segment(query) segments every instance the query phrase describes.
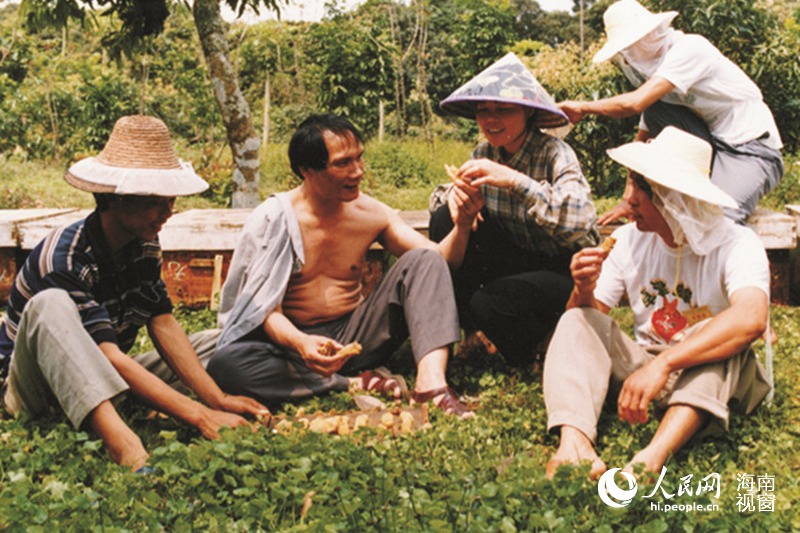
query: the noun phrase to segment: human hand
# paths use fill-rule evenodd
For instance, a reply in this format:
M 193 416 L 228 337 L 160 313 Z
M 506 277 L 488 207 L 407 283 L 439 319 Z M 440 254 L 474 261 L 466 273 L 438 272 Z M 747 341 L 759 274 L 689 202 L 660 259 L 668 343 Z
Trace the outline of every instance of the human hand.
M 570 269 L 574 284 L 574 290 L 580 294 L 593 294 L 602 269 L 602 264 L 608 254 L 601 247 L 583 248 L 573 255 L 570 265 Z
M 478 187 L 482 185 L 488 185 L 499 188 L 509 190 L 514 188 L 519 177 L 520 173 L 509 167 L 487 159 L 474 159 L 466 162 L 458 169 L 459 176 L 468 181 L 473 186 Z
M 251 398 L 244 396 L 230 395 L 224 394 L 213 408 L 219 410 L 231 413 L 248 414 L 255 416 L 270 416 L 269 410 L 259 402 Z
M 563 101 L 558 104 L 558 106 L 567 116 L 571 124 L 576 124 L 582 119 L 585 114 L 582 110 L 582 102 L 576 101 Z
M 242 426 L 250 426 L 255 432 L 255 427 L 242 417 L 236 414 L 209 408 L 201 405 L 199 415 L 196 421 L 193 425 L 198 428 L 203 436 L 208 439 L 215 439 L 219 438 L 219 430 L 224 427 L 232 428 Z
M 451 217 L 455 225 L 463 227 L 471 227 L 473 231 L 477 228 L 478 221 L 483 219 L 480 212 L 484 205 L 485 201 L 480 189 L 468 186 L 464 187 L 457 185 L 454 186 L 448 199 L 448 204 L 450 211 Z
M 309 369 L 319 374 L 327 377 L 337 372 L 353 354 L 337 355 L 327 355 L 328 346 L 333 346 L 337 353 L 343 346 L 339 343 L 326 337 L 317 335 L 305 335 L 297 351 L 301 356 Z
M 632 212 L 628 203 L 623 200 L 602 216 L 598 218 L 598 225 L 607 225 L 623 218 L 629 220 L 632 218 Z
M 624 382 L 618 400 L 618 413 L 621 419 L 631 424 L 647 422 L 649 405 L 652 400 L 665 386 L 669 378 L 670 372 L 662 357 L 656 357 L 630 375 Z

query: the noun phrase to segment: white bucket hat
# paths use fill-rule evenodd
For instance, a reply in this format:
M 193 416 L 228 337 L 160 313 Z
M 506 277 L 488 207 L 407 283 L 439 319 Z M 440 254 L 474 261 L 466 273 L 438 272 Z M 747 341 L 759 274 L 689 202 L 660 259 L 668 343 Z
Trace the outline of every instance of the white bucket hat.
M 603 17 L 607 40 L 603 47 L 597 52 L 593 59 L 593 63 L 600 63 L 608 60 L 616 54 L 636 42 L 661 25 L 670 23 L 679 13 L 675 11 L 669 11 L 662 13 L 652 13 L 636 0 L 620 0 L 609 7 L 605 12 Z
M 161 120 L 149 116 L 136 115 L 119 118 L 104 148 L 97 156 L 83 159 L 72 165 L 63 176 L 65 180 L 78 189 L 94 193 L 172 197 L 190 195 L 202 192 L 208 188 L 208 183 L 194 172 L 191 165 L 178 159 L 174 151 L 167 126 Z
M 734 199 L 710 181 L 710 171 L 713 154 L 711 145 L 703 140 L 676 127 L 668 126 L 656 137 L 647 142 L 632 142 L 607 151 L 608 155 L 616 162 L 640 174 L 648 181 L 704 202 L 719 206 L 735 209 L 739 206 Z

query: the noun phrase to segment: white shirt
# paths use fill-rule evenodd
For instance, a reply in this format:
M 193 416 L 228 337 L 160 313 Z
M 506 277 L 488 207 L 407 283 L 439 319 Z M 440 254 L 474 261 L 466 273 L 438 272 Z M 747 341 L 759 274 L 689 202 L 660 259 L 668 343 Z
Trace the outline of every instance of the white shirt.
M 770 278 L 768 258 L 760 240 L 751 229 L 738 225 L 726 219 L 724 230 L 732 236 L 706 256 L 696 256 L 686 244 L 680 250 L 671 248 L 654 232 L 640 232 L 633 223 L 615 230 L 616 245 L 603 264 L 602 271 L 595 290 L 596 299 L 609 307 L 615 307 L 626 295 L 634 314 L 635 335 L 637 342 L 644 345 L 668 343 L 679 331 L 689 326 L 693 316 L 701 315 L 703 307 L 713 316 L 730 307 L 730 296 L 737 290 L 748 287 L 758 288 L 769 296 Z
M 666 103 L 688 107 L 704 120 L 713 136 L 730 145 L 737 145 L 760 138 L 767 132 L 769 137 L 760 141 L 765 145 L 778 150 L 782 147 L 782 141 L 771 111 L 764 102 L 760 89 L 739 67 L 723 55 L 718 49 L 702 36 L 675 31 L 673 43 L 652 75 L 669 81 L 676 87 L 661 99 Z M 628 76 L 631 82 L 637 85 L 637 81 Z M 642 122 L 639 128 L 646 130 Z

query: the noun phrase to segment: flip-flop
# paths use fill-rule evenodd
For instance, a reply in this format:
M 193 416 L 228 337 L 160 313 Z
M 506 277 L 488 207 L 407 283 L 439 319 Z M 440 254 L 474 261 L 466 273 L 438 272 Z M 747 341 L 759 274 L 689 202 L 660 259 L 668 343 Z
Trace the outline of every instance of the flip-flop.
M 403 376 L 399 374 L 392 374 L 386 367 L 379 367 L 374 369 L 365 371 L 357 376 L 361 380 L 362 386 L 362 390 L 368 392 L 377 392 L 383 396 L 388 398 L 401 400 L 409 397 L 408 387 Z M 389 381 L 394 381 L 397 387 L 400 391 L 400 397 L 396 398 L 386 386 Z

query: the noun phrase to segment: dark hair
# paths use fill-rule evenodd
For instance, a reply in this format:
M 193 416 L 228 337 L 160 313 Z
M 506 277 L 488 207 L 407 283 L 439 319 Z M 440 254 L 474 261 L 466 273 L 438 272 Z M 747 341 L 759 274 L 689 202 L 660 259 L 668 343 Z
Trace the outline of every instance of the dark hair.
M 102 212 L 107 211 L 110 207 L 112 202 L 116 200 L 116 194 L 110 193 L 92 193 L 94 197 L 96 205 L 97 211 Z
M 640 174 L 634 171 L 630 171 L 630 176 L 632 180 L 640 190 L 642 190 L 651 200 L 653 197 L 653 191 L 651 186 L 644 177 Z
M 360 133 L 350 121 L 343 117 L 333 114 L 316 114 L 308 117 L 300 124 L 291 139 L 288 150 L 291 167 L 294 173 L 303 180 L 301 169 L 308 169 L 320 170 L 327 167 L 329 156 L 323 135 L 326 130 L 337 135 L 351 135 L 362 145 L 363 141 Z

